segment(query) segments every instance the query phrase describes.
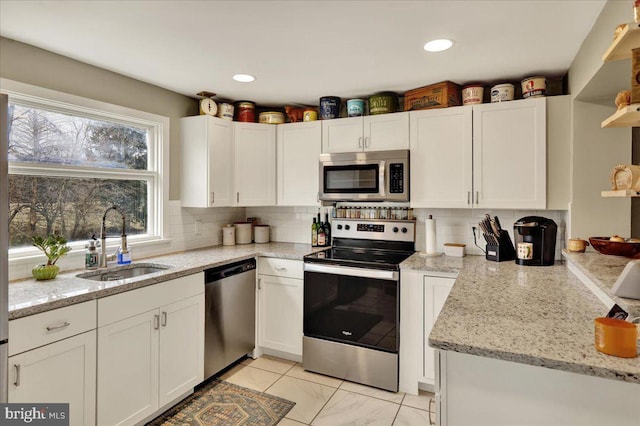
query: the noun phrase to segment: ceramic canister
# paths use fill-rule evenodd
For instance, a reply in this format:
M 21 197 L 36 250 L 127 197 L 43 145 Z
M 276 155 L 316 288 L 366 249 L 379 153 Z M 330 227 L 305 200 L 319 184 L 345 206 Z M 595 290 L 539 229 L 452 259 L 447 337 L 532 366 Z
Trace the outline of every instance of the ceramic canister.
M 468 85 L 463 88 L 461 93 L 462 95 L 462 101 L 463 105 L 470 105 L 479 104 L 483 103 L 483 98 L 484 90 L 483 86 L 479 85 Z
M 259 122 L 265 124 L 283 124 L 285 121 L 284 114 L 281 112 L 269 111 L 267 112 L 261 112 L 259 115 Z
M 318 118 L 318 114 L 316 110 L 314 109 L 307 109 L 303 111 L 303 121 L 305 122 L 316 121 Z
M 237 121 L 242 122 L 255 122 L 255 103 L 248 101 L 240 101 L 237 105 Z
M 347 115 L 350 117 L 363 116 L 365 113 L 365 101 L 362 99 L 348 99 L 347 102 Z
M 371 115 L 391 113 L 396 112 L 398 104 L 397 99 L 397 95 L 392 92 L 380 92 L 369 97 L 369 114 Z
M 227 224 L 222 228 L 223 244 L 225 246 L 235 245 L 235 227 L 231 224 Z
M 218 117 L 231 121 L 233 121 L 234 110 L 234 106 L 232 104 L 226 103 L 222 103 L 218 105 Z
M 322 120 L 338 118 L 340 111 L 340 106 L 341 98 L 334 96 L 326 96 L 320 98 L 320 117 Z
M 541 97 L 546 95 L 546 81 L 545 77 L 541 76 L 537 76 L 533 77 L 530 77 L 522 80 L 521 83 L 522 88 L 523 98 L 536 97 Z
M 255 235 L 255 243 L 268 243 L 269 241 L 269 232 L 270 230 L 269 225 L 255 225 L 254 229 Z
M 236 222 L 234 224 L 236 228 L 236 244 L 250 244 L 252 241 L 251 233 L 252 234 L 252 222 Z
M 506 84 L 501 84 L 493 86 L 490 93 L 491 99 L 491 103 L 510 101 L 514 99 L 514 88 L 513 84 L 505 83 Z

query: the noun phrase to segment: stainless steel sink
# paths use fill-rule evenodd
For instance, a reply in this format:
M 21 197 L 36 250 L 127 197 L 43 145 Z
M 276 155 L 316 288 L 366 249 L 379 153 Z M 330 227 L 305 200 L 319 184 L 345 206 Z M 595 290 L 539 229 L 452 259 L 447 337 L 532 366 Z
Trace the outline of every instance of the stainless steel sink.
M 149 263 L 138 263 L 134 264 L 112 267 L 105 269 L 87 272 L 76 275 L 76 277 L 97 281 L 114 281 L 137 277 L 158 272 L 169 269 L 171 266 Z

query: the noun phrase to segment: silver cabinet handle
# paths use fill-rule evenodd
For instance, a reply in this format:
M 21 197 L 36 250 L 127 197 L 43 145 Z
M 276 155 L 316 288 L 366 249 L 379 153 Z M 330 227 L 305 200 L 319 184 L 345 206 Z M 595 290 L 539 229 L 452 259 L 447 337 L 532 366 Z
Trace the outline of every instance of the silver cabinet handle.
M 14 364 L 15 371 L 16 373 L 16 377 L 14 383 L 15 387 L 20 386 L 20 364 Z
M 168 312 L 164 311 L 162 313 L 162 320 L 161 324 L 162 326 L 166 326 L 167 324 L 167 313 Z
M 362 148 L 362 139 L 364 138 L 360 137 L 358 139 L 358 148 Z
M 239 204 L 239 192 L 237 192 L 237 201 Z
M 476 191 L 475 203 L 478 204 L 479 204 L 479 191 Z
M 70 323 L 66 321 L 63 323 L 58 325 L 52 326 L 46 326 L 46 330 L 48 331 L 52 331 L 64 328 L 70 326 Z
M 436 405 L 435 404 L 434 400 L 432 397 L 429 401 L 429 425 L 431 426 L 435 426 L 436 422 L 435 423 L 435 419 L 432 419 L 432 415 L 436 412 L 434 411 L 436 410 L 432 409 L 432 404 Z
M 261 288 L 261 280 L 259 277 L 258 282 L 258 290 L 262 289 Z
M 158 330 L 159 328 L 159 315 L 155 314 L 157 315 L 154 315 L 154 326 L 153 326 L 155 330 Z
M 214 192 L 211 192 L 211 204 L 214 204 L 215 198 Z
M 369 145 L 368 144 L 369 137 L 364 137 L 364 146 L 366 149 Z
M 471 193 L 469 190 L 467 193 L 467 204 L 470 205 L 471 203 L 470 197 Z

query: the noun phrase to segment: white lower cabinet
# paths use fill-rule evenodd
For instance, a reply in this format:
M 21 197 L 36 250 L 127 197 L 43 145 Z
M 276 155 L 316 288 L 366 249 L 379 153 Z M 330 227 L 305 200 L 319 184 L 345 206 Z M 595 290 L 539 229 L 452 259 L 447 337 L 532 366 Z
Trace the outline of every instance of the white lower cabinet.
M 204 279 L 201 273 L 98 300 L 98 384 L 97 388 L 98 424 L 113 425 L 136 424 L 156 414 L 169 404 L 182 397 L 204 379 Z
M 69 417 L 70 425 L 94 425 L 96 408 L 96 301 L 90 301 L 14 320 L 9 322 L 8 395 L 8 403 L 69 403 Z
M 300 360 L 302 355 L 303 319 L 303 280 L 302 261 L 270 258 L 259 258 L 258 271 L 258 344 L 264 353 L 283 356 L 295 360 Z
M 457 273 L 401 270 L 400 335 L 400 376 L 399 391 L 417 395 L 419 387 L 433 387 L 436 379 L 435 368 L 435 350 L 429 346 L 428 341 L 429 335 L 446 300 L 453 286 Z

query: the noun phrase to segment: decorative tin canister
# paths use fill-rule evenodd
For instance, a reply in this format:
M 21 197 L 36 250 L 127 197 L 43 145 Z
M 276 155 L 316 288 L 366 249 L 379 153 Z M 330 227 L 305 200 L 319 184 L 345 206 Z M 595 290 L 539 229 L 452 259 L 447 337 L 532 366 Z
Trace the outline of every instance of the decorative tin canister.
M 268 111 L 270 112 L 263 112 L 259 114 L 259 122 L 265 124 L 283 124 L 285 121 L 284 114 L 281 112 Z
M 392 92 L 380 92 L 369 97 L 369 114 L 373 115 L 391 113 L 395 112 L 398 104 L 397 99 L 397 95 Z
M 256 122 L 255 111 L 255 103 L 248 101 L 241 101 L 237 103 L 237 121 L 242 122 Z
M 316 110 L 314 109 L 305 109 L 303 112 L 303 121 L 305 122 L 316 121 L 318 118 L 318 114 Z
M 341 98 L 334 96 L 326 96 L 320 98 L 320 117 L 322 120 L 338 118 L 340 111 L 340 106 Z
M 490 93 L 492 103 L 510 101 L 514 99 L 514 88 L 513 84 L 505 83 L 506 84 L 501 84 L 493 86 Z
M 226 103 L 222 103 L 218 105 L 218 117 L 231 121 L 233 120 L 234 111 L 234 107 L 232 104 Z
M 483 86 L 479 85 L 468 85 L 463 88 L 461 94 L 462 92 L 462 101 L 463 105 L 470 105 L 479 104 L 483 103 L 483 98 L 484 90 Z
M 350 117 L 362 116 L 365 115 L 365 101 L 362 99 L 348 99 L 347 102 L 347 115 Z
M 544 76 L 537 76 L 524 79 L 521 82 L 523 98 L 546 96 L 546 80 Z

